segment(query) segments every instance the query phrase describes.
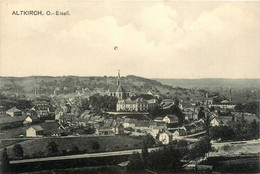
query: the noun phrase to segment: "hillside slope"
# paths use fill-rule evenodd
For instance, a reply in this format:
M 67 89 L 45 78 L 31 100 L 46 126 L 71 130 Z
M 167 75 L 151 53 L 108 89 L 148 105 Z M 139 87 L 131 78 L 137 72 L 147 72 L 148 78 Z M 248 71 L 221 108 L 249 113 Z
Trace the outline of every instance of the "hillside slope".
M 97 88 L 102 91 L 108 90 L 110 86 L 116 85 L 117 77 L 106 76 L 102 77 L 89 77 L 67 76 L 58 77 L 42 76 L 30 77 L 0 77 L 0 92 L 11 92 L 27 96 L 28 95 L 33 95 L 36 87 L 37 89 L 37 93 L 47 95 L 53 94 L 55 89 L 60 91 L 60 93 L 69 94 L 74 94 L 77 90 L 88 89 L 92 91 Z M 121 77 L 121 84 L 129 86 L 137 93 L 147 93 L 147 91 L 152 90 L 160 95 L 165 98 L 168 97 L 174 98 L 175 97 L 182 98 L 193 97 L 197 98 L 205 95 L 205 92 L 197 90 L 196 91 L 182 88 L 175 88 L 171 86 L 163 84 L 155 80 L 143 78 L 137 76 L 129 75 L 125 77 Z

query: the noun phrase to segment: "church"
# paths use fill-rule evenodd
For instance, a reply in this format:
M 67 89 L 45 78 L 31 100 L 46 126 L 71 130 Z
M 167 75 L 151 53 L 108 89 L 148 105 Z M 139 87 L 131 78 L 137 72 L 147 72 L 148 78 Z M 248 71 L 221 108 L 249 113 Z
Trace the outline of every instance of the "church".
M 130 86 L 125 86 L 121 85 L 120 76 L 120 70 L 118 70 L 118 76 L 116 81 L 116 85 L 115 86 L 111 86 L 108 90 L 109 96 L 113 96 L 118 98 L 119 100 L 126 99 L 133 96 L 133 93 Z

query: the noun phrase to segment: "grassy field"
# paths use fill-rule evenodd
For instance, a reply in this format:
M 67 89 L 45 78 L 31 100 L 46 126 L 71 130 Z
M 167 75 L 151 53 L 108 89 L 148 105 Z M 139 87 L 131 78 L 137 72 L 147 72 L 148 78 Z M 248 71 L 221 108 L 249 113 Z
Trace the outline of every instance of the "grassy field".
M 218 157 L 210 158 L 205 162 L 202 164 L 213 165 L 213 171 L 219 172 L 222 173 L 259 173 L 259 156 L 240 157 L 239 156 L 237 157 Z
M 24 135 L 25 137 L 26 133 L 26 130 L 31 126 L 23 126 L 21 127 L 16 128 L 12 129 L 8 129 L 1 132 L 3 132 L 3 135 L 5 139 L 12 138 L 16 138 L 20 136 L 18 135 Z
M 51 174 L 49 173 L 55 172 L 57 174 L 61 174 L 68 173 L 72 174 L 87 173 L 105 173 L 122 174 L 127 172 L 121 167 L 115 166 L 101 166 L 99 167 L 87 167 L 75 168 L 63 169 L 47 170 L 43 171 L 33 172 L 30 174 Z
M 27 140 L 25 139 L 22 139 L 18 140 L 0 140 L 0 148 L 2 148 L 13 145 L 14 144 L 19 143 Z
M 79 153 L 86 153 L 103 152 L 116 151 L 141 148 L 142 146 L 142 140 L 140 137 L 139 139 L 131 137 L 123 136 L 105 136 L 103 137 L 77 137 L 55 138 L 46 138 L 34 140 L 30 140 L 19 143 L 23 148 L 24 153 L 24 157 L 29 158 L 35 157 L 36 154 L 38 158 L 39 157 L 41 156 L 43 157 L 48 155 L 47 152 L 47 145 L 52 141 L 56 142 L 58 144 L 58 148 L 61 155 L 65 153 L 70 151 L 74 146 L 78 146 Z M 13 158 L 12 146 L 8 146 L 7 148 L 9 157 Z M 98 150 L 93 149 L 93 143 L 97 143 L 101 146 Z

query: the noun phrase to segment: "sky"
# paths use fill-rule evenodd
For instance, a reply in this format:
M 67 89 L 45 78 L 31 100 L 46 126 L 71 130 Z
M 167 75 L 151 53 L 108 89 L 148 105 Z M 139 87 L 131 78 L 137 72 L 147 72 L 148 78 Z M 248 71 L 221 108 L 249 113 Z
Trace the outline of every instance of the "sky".
M 58 0 L 54 1 L 48 0 L 2 0 L 0 15 L 1 24 L 0 33 L 0 76 L 29 76 L 36 75 L 59 76 L 69 75 L 90 76 L 116 76 L 119 68 L 122 76 L 135 75 L 150 78 L 260 78 L 260 2 L 223 2 L 175 1 L 138 1 L 74 0 Z M 20 11 L 22 10 L 41 10 L 46 15 L 40 16 L 34 16 L 12 15 L 13 11 Z M 47 16 L 45 11 L 69 11 L 69 16 Z M 117 51 L 113 48 L 117 46 Z

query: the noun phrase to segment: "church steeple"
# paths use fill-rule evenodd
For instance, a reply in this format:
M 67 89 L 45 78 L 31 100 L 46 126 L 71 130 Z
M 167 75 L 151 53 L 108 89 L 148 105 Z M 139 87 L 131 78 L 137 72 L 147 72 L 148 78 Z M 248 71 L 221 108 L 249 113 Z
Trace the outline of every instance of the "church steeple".
M 120 84 L 120 70 L 118 70 L 117 85 L 119 86 Z

